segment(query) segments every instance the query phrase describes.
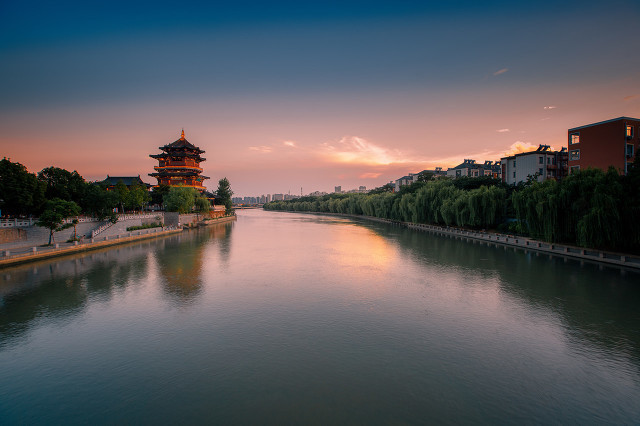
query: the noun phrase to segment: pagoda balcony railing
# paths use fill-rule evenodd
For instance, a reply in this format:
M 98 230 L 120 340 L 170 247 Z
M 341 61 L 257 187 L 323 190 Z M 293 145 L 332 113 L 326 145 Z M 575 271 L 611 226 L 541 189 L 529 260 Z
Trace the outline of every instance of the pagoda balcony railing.
M 177 164 L 173 164 L 164 166 L 155 166 L 154 169 L 158 171 L 160 171 L 167 170 L 165 171 L 176 170 L 184 169 L 191 170 L 196 170 L 200 172 L 204 171 L 203 170 L 202 168 L 195 166 Z

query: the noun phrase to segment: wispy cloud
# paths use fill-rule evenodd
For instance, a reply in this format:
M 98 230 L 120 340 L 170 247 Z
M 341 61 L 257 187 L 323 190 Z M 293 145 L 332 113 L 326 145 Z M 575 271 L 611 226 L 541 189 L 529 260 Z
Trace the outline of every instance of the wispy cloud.
M 503 133 L 510 132 L 510 129 L 506 128 L 501 129 L 495 130 L 499 133 Z
M 494 72 L 493 75 L 496 76 L 500 75 L 509 71 L 509 69 L 507 68 L 503 68 L 499 70 Z
M 297 146 L 296 142 L 289 140 L 285 141 L 283 141 L 283 145 L 289 147 L 295 147 Z
M 408 156 L 397 150 L 383 147 L 370 142 L 363 138 L 355 136 L 346 136 L 336 143 L 328 142 L 322 145 L 322 150 L 332 161 L 344 163 L 375 165 L 387 165 L 395 163 L 406 163 L 418 161 L 413 158 L 408 158 Z
M 268 153 L 272 152 L 273 148 L 269 146 L 262 145 L 260 146 L 250 146 L 248 149 L 252 151 L 255 151 L 263 153 Z
M 375 179 L 382 175 L 382 173 L 374 172 L 366 172 L 368 173 L 363 173 L 358 176 L 359 178 L 364 179 Z
M 628 95 L 630 96 L 626 96 L 622 99 L 625 101 L 628 101 L 636 98 L 640 95 Z
M 549 106 L 544 106 L 543 109 L 546 110 L 550 110 L 558 108 L 556 107 L 558 106 L 551 105 Z

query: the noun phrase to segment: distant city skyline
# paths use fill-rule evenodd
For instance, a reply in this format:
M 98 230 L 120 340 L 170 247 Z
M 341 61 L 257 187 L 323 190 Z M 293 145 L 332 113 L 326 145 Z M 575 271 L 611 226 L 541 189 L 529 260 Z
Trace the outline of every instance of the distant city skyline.
M 399 177 L 426 169 L 454 167 L 467 157 L 482 162 L 547 144 L 557 149 L 565 146 L 567 129 L 620 116 L 640 117 L 640 41 L 635 23 L 640 22 L 640 5 L 637 1 L 537 2 L 403 2 L 370 1 L 318 2 L 187 2 L 178 6 L 161 2 L 113 3 L 104 6 L 75 2 L 5 2 L 0 5 L 3 22 L 0 33 L 0 125 L 0 154 L 25 165 L 33 173 L 51 165 L 77 171 L 87 180 L 101 180 L 108 176 L 139 176 L 150 184 L 155 161 L 147 156 L 179 138 L 183 127 L 187 140 L 206 151 L 203 167 L 208 190 L 215 190 L 219 179 L 227 177 L 236 196 L 323 191 L 330 193 L 336 187 L 373 189 Z

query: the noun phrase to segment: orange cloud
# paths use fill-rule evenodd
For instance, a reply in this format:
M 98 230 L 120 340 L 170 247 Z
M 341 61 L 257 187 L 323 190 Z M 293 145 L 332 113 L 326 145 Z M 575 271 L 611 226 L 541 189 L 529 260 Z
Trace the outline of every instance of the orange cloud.
M 527 142 L 517 141 L 511 145 L 504 155 L 506 156 L 510 156 L 521 153 L 528 152 L 536 150 L 538 146 Z
M 272 147 L 261 145 L 263 146 L 252 146 L 248 147 L 249 150 L 264 153 L 269 153 L 273 151 Z
M 388 165 L 396 163 L 407 163 L 421 161 L 416 159 L 410 158 L 398 150 L 390 149 L 377 145 L 357 136 L 346 136 L 336 143 L 324 143 L 321 148 L 324 153 L 331 161 L 345 163 L 371 165 Z
M 382 175 L 382 173 L 369 172 L 359 175 L 358 177 L 362 179 L 375 179 Z
M 494 77 L 495 76 L 505 73 L 510 70 L 507 68 L 503 68 L 493 73 Z

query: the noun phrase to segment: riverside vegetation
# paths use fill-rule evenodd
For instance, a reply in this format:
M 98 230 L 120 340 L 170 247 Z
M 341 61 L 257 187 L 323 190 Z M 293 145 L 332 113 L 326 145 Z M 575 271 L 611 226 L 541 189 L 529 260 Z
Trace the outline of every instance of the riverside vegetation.
M 332 194 L 319 197 L 306 197 L 285 201 L 275 201 L 265 204 L 264 209 L 272 210 L 337 213 L 368 216 L 406 222 L 494 230 L 527 236 L 547 242 L 573 244 L 578 246 L 636 253 L 640 251 L 640 166 L 634 168 L 624 177 L 612 168 L 606 172 L 590 169 L 573 173 L 561 181 L 548 180 L 541 183 L 533 179 L 515 186 L 509 186 L 497 179 L 485 177 L 476 178 L 434 179 L 429 176 L 394 193 L 388 184 L 367 194 Z
M 174 211 L 182 213 L 209 211 L 211 207 L 210 198 L 215 198 L 226 207 L 227 214 L 232 214 L 231 203 L 232 192 L 229 181 L 225 178 L 219 180 L 218 195 L 202 193 L 190 187 L 159 185 L 150 193 L 145 186 L 134 184 L 128 187 L 120 180 L 112 189 L 101 182 L 88 182 L 78 173 L 55 167 L 48 167 L 36 174 L 30 173 L 24 165 L 4 158 L 0 162 L 0 210 L 2 214 L 16 216 L 39 216 L 37 224 L 50 230 L 50 245 L 55 232 L 78 224 L 77 219 L 68 224 L 63 223 L 65 219 L 83 214 L 95 217 L 101 220 L 108 219 L 115 223 L 117 221 L 116 208 L 121 212 L 142 210 L 149 203 L 163 206 L 166 211 Z

